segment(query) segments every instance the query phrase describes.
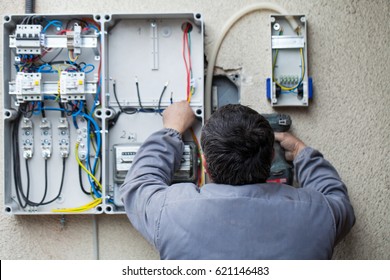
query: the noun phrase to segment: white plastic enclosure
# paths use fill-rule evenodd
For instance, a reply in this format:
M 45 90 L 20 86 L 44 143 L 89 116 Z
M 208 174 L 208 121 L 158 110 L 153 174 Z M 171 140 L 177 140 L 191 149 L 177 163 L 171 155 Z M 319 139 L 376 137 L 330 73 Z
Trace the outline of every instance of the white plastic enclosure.
M 3 80 L 4 158 L 4 212 L 11 214 L 33 215 L 38 214 L 78 214 L 123 213 L 124 209 L 117 191 L 123 180 L 124 168 L 131 166 L 131 157 L 150 134 L 162 128 L 162 111 L 173 102 L 189 99 L 198 120 L 192 129 L 198 140 L 204 117 L 204 72 L 203 19 L 200 13 L 185 13 L 181 14 L 129 14 L 3 15 Z M 198 149 L 192 136 L 189 132 L 184 137 L 186 145 L 181 168 L 175 175 L 175 181 L 189 181 L 198 182 L 199 174 Z
M 271 59 L 271 78 L 267 79 L 267 96 L 272 106 L 309 106 L 309 101 L 312 97 L 312 80 L 308 77 L 307 54 L 307 21 L 304 15 L 287 16 L 285 15 L 270 15 L 272 61 Z M 294 31 L 289 22 L 291 19 L 297 22 L 298 28 Z

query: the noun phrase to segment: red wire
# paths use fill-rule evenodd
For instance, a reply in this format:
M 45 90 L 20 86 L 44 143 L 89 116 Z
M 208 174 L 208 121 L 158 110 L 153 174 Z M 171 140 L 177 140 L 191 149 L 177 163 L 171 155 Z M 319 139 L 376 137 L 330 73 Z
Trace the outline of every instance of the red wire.
M 189 71 L 187 62 L 186 58 L 186 54 L 185 50 L 186 48 L 186 44 L 188 45 L 186 33 L 187 33 L 188 27 L 186 27 L 183 33 L 183 57 L 185 65 L 186 71 L 187 87 L 186 86 L 187 93 L 186 91 L 187 97 L 187 101 L 189 98 Z
M 92 24 L 93 25 L 100 31 L 100 27 L 98 23 L 92 19 L 88 18 L 82 18 L 82 20 L 87 22 L 88 23 Z

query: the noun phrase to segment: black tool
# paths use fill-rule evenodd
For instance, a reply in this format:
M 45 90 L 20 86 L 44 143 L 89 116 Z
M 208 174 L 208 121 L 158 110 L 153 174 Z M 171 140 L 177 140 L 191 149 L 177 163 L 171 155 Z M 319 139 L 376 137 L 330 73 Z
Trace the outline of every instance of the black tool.
M 292 185 L 293 181 L 293 166 L 285 160 L 285 150 L 281 147 L 279 143 L 275 141 L 274 146 L 275 155 L 272 164 L 271 169 L 270 176 L 267 180 L 268 183 L 274 182 L 275 183 L 281 183 L 285 184 Z M 286 132 L 290 129 L 292 122 L 290 116 L 285 114 L 262 114 L 268 121 L 275 132 Z

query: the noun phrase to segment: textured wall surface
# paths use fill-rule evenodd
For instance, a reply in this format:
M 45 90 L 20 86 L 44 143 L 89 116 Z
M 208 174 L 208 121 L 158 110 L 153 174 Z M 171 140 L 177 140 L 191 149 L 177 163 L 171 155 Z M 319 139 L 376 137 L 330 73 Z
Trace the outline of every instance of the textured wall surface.
M 278 112 L 289 113 L 293 120 L 293 132 L 308 144 L 320 150 L 334 165 L 347 185 L 357 219 L 355 226 L 350 233 L 335 249 L 334 259 L 390 259 L 390 81 L 389 15 L 390 1 L 328 0 L 309 1 L 303 0 L 276 1 L 283 6 L 292 14 L 307 14 L 309 43 L 308 58 L 309 75 L 313 77 L 315 97 L 309 108 L 301 109 L 277 109 Z M 0 213 L 0 259 L 92 259 L 98 256 L 102 259 L 154 259 L 160 256 L 137 232 L 130 224 L 125 216 L 102 215 L 95 218 L 87 215 L 67 216 L 65 224 L 61 225 L 59 216 L 15 217 Z M 269 11 L 252 13 L 241 20 L 232 28 L 222 46 L 216 64 L 225 69 L 242 69 L 241 103 L 251 106 L 260 112 L 272 112 L 264 95 L 265 79 L 270 73 L 269 27 L 268 22 Z M 205 44 L 207 54 L 226 20 L 238 10 L 257 1 L 243 0 L 216 1 L 202 0 L 195 1 L 174 0 L 164 1 L 152 0 L 106 1 L 100 0 L 66 1 L 36 0 L 36 13 L 111 13 L 202 12 L 205 23 Z M 24 14 L 24 1 L 1 0 L 0 14 Z M 1 197 L 3 191 L 0 184 Z

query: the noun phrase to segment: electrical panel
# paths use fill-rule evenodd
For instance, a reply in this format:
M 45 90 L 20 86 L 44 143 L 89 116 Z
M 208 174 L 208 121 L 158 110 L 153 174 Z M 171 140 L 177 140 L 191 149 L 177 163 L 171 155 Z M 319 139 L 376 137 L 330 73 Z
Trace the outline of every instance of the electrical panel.
M 200 13 L 185 13 L 181 14 L 131 14 L 3 15 L 3 46 L 4 178 L 4 209 L 6 213 L 19 215 L 56 214 L 76 214 L 125 213 L 118 191 L 141 144 L 154 132 L 163 128 L 162 113 L 173 102 L 187 100 L 197 117 L 193 130 L 184 135 L 185 147 L 179 170 L 175 173 L 174 182 L 187 182 L 202 183 L 203 171 L 199 165 L 199 144 L 200 131 L 204 121 L 204 78 L 203 19 Z
M 271 44 L 272 56 L 271 65 L 272 69 L 271 73 L 271 77 L 266 80 L 266 92 L 272 106 L 308 106 L 313 93 L 312 80 L 308 75 L 307 58 L 307 21 L 304 15 L 289 16 L 279 15 L 271 15 L 270 19 L 271 35 Z M 290 23 L 292 21 L 297 22 L 297 26 L 294 30 Z

